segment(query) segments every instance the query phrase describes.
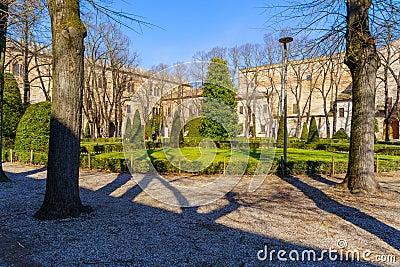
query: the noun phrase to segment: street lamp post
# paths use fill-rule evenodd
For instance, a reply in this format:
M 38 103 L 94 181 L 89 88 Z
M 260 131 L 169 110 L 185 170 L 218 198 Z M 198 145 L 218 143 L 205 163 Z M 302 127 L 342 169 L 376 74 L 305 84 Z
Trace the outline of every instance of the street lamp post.
M 284 143 L 283 154 L 282 171 L 282 175 L 285 176 L 285 174 L 287 163 L 287 91 L 286 87 L 287 81 L 287 48 L 287 44 L 293 41 L 293 37 L 285 37 L 279 39 L 279 43 L 283 43 L 283 67 L 282 74 L 281 95 L 281 100 L 283 97 L 283 105 L 284 127 Z M 282 108 L 282 103 L 281 106 Z

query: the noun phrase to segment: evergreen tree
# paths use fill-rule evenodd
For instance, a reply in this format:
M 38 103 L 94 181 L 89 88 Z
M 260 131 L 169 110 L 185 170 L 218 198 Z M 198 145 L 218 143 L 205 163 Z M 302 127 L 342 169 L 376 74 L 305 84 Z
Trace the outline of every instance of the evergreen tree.
M 182 124 L 180 118 L 180 112 L 179 110 L 175 111 L 175 112 L 172 124 L 171 134 L 170 141 L 170 147 L 175 148 L 181 147 L 179 146 L 182 145 L 184 141 L 183 135 L 183 131 Z
M 284 116 L 282 115 L 280 116 L 279 125 L 277 139 L 276 143 L 276 147 L 279 148 L 283 148 L 284 146 Z
M 303 124 L 302 133 L 300 138 L 303 140 L 307 140 L 308 138 L 309 130 L 308 132 L 307 122 L 304 122 Z
M 379 133 L 379 128 L 378 121 L 375 117 L 374 122 L 374 143 L 377 143 L 378 140 L 376 134 Z
M 311 119 L 310 126 L 308 136 L 308 143 L 312 143 L 320 141 L 319 140 L 319 136 L 318 129 L 315 118 L 313 115 Z
M 231 137 L 236 135 L 238 131 L 237 127 L 238 121 L 238 116 L 235 110 L 236 106 L 236 91 L 235 93 L 233 82 L 230 76 L 230 72 L 226 61 L 219 58 L 213 58 L 210 63 L 203 88 L 203 94 L 202 111 L 203 118 L 200 127 L 200 132 L 203 136 L 212 138 L 219 137 Z
M 144 130 L 141 121 L 139 110 L 136 110 L 134 114 L 133 121 L 131 125 L 130 124 L 130 120 L 128 117 L 127 127 L 126 131 L 129 134 L 125 135 L 129 138 L 129 142 L 132 146 L 132 148 L 137 149 L 143 149 L 145 148 L 144 143 Z M 128 124 L 129 121 L 129 126 Z
M 85 126 L 84 132 L 83 133 L 83 137 L 86 138 L 91 138 L 91 134 L 90 125 L 88 121 Z
M 132 125 L 130 117 L 128 116 L 125 128 L 124 136 L 124 140 L 127 142 L 129 142 L 131 133 L 132 131 Z

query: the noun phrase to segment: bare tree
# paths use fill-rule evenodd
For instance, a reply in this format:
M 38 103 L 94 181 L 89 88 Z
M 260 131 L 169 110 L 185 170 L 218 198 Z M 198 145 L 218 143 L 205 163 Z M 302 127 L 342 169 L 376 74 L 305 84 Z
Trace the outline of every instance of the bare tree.
M 378 72 L 378 84 L 383 84 L 384 92 L 384 133 L 383 133 L 385 141 L 390 141 L 390 136 L 391 120 L 398 116 L 400 91 L 400 72 L 396 74 L 398 63 L 397 63 L 400 59 L 400 44 L 398 40 L 399 36 L 399 29 L 395 27 L 399 24 L 400 17 L 392 5 L 390 6 L 391 10 L 389 9 L 390 19 L 385 21 L 382 28 L 382 38 L 379 43 L 382 47 L 378 51 L 382 65 Z M 395 87 L 391 89 L 390 85 L 391 81 L 394 81 Z M 393 0 L 389 1 L 393 4 Z
M 350 148 L 347 174 L 343 183 L 352 193 L 374 193 L 380 188 L 374 176 L 374 131 L 376 75 L 379 64 L 379 59 L 376 48 L 374 34 L 382 22 L 388 19 L 388 11 L 394 8 L 398 13 L 399 1 L 359 0 L 335 1 L 324 0 L 304 0 L 300 1 L 294 1 L 281 12 L 286 19 L 301 20 L 301 26 L 295 27 L 302 32 L 312 30 L 321 32 L 320 43 L 322 47 L 324 39 L 336 37 L 335 41 L 339 49 L 343 44 L 342 40 L 345 40 L 346 48 L 345 64 L 349 67 L 353 82 L 352 97 L 352 118 Z M 374 9 L 370 8 L 374 3 Z
M 80 18 L 80 10 L 79 1 L 48 0 L 48 7 L 51 19 L 53 50 L 53 98 L 50 127 L 50 135 L 45 198 L 42 205 L 35 215 L 39 219 L 43 220 L 78 216 L 83 212 L 91 212 L 91 207 L 82 205 L 79 194 L 79 176 L 80 144 L 82 91 L 84 82 L 84 46 L 83 41 L 86 35 L 86 29 Z
M 33 83 L 37 84 L 44 94 L 46 100 L 50 100 L 49 91 L 49 86 L 44 83 L 50 80 L 50 72 L 51 58 L 44 54 L 50 45 L 48 36 L 45 35 L 48 31 L 47 26 L 48 22 L 45 5 L 45 1 L 17 0 L 10 6 L 10 36 L 9 41 L 12 45 L 11 57 L 7 64 L 13 64 L 14 60 L 18 58 L 22 58 L 23 97 L 23 105 L 25 110 L 29 106 L 31 89 Z M 31 72 L 33 75 L 34 78 L 30 78 Z
M 129 41 L 116 24 L 108 21 L 103 21 L 97 25 L 87 23 L 87 27 L 91 30 L 86 42 L 87 51 L 86 49 L 85 64 L 86 68 L 85 75 L 85 89 L 83 95 L 84 106 L 83 113 L 92 127 L 91 132 L 97 132 L 97 136 L 109 136 L 112 134 L 116 136 L 120 135 L 122 123 L 122 110 L 129 97 L 126 95 L 132 86 L 135 74 L 133 68 L 137 65 L 138 55 L 129 51 Z M 110 132 L 110 128 L 114 128 L 112 133 Z

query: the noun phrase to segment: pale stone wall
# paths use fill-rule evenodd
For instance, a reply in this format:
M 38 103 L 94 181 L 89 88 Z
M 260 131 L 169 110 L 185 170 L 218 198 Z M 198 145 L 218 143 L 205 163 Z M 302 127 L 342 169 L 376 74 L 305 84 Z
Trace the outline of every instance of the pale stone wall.
M 336 103 L 336 131 L 342 128 L 350 135 L 352 106 L 351 101 L 351 91 L 352 83 L 351 76 L 347 67 L 343 62 L 343 54 L 327 57 L 321 57 L 305 60 L 293 61 L 288 63 L 287 79 L 287 100 L 288 132 L 290 136 L 300 136 L 303 122 L 312 116 L 316 117 L 320 135 L 322 138 L 327 136 L 326 122 L 324 108 L 325 106 L 328 114 L 330 126 L 330 136 L 333 136 L 333 119 L 335 103 Z M 272 111 L 273 116 L 277 119 L 280 113 L 281 80 L 282 68 L 282 64 L 275 64 L 251 69 L 242 70 L 243 75 L 253 80 L 256 75 L 258 84 L 257 90 L 264 93 L 270 98 L 269 105 Z M 382 63 L 377 73 L 376 106 L 376 116 L 379 128 L 378 138 L 383 138 L 384 124 L 384 119 L 383 114 L 385 102 L 384 64 Z M 391 55 L 390 65 L 396 74 L 400 73 L 400 61 L 398 60 L 400 53 L 400 40 L 392 43 L 390 47 Z M 387 88 L 389 97 L 394 106 L 398 88 L 395 80 L 393 76 L 389 75 L 387 79 Z M 383 56 L 387 56 L 387 47 L 379 49 L 379 53 Z M 393 120 L 398 120 L 398 108 L 393 115 Z M 245 79 L 239 79 L 239 83 L 245 83 Z M 300 107 L 300 117 L 297 112 Z M 295 129 L 299 129 L 298 133 Z

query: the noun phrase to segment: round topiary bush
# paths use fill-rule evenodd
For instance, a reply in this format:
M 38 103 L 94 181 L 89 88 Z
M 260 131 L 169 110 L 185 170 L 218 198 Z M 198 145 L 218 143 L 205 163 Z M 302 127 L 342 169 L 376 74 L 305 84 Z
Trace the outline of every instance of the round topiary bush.
M 3 127 L 2 132 L 3 136 L 3 144 L 5 148 L 13 148 L 18 124 L 23 114 L 23 108 L 20 91 L 16 80 L 13 75 L 9 73 L 4 73 L 4 81 L 3 104 Z
M 342 128 L 340 129 L 334 134 L 332 138 L 335 139 L 347 139 L 349 138 L 344 129 Z
M 202 117 L 197 117 L 187 122 L 184 127 L 185 132 L 187 132 L 187 136 L 190 137 L 201 137 L 201 134 L 199 130 L 201 125 L 201 121 Z
M 36 104 L 31 105 L 25 112 L 18 125 L 16 134 L 15 145 L 15 150 L 20 151 L 28 151 L 32 150 L 35 152 L 48 152 L 50 129 L 51 107 L 51 102 L 41 102 Z

